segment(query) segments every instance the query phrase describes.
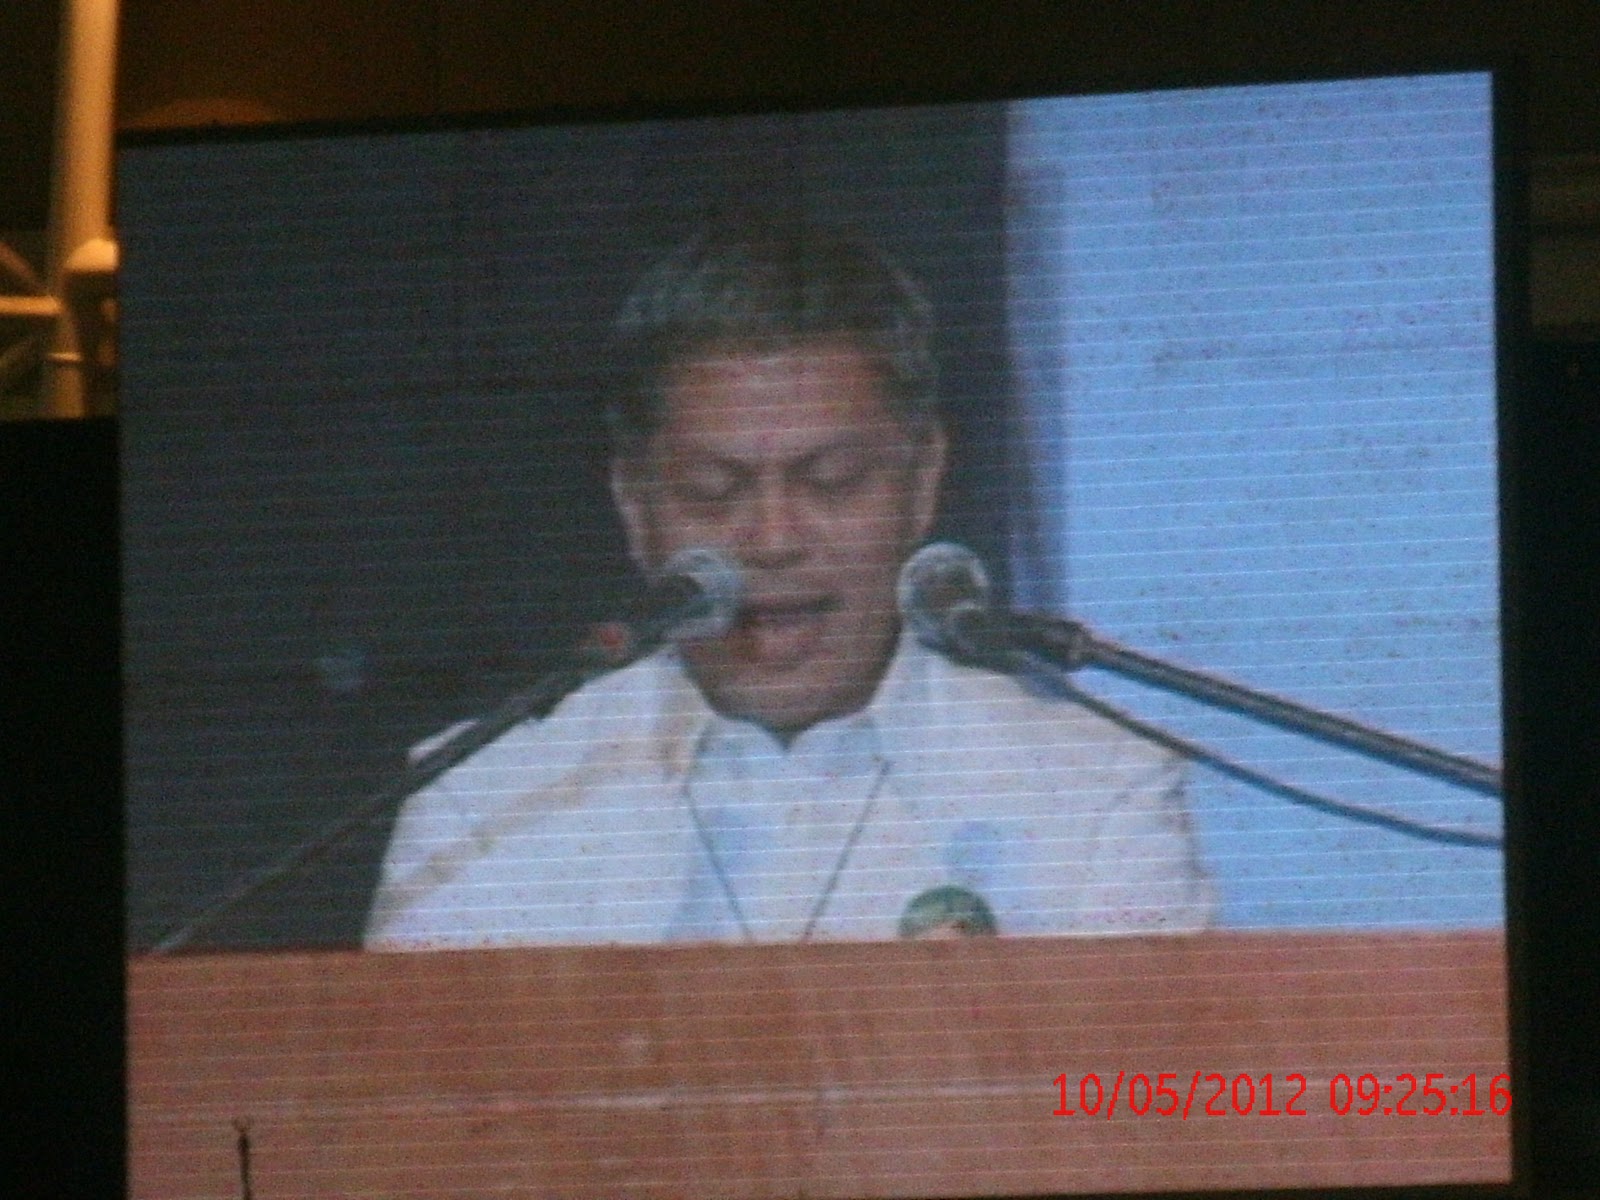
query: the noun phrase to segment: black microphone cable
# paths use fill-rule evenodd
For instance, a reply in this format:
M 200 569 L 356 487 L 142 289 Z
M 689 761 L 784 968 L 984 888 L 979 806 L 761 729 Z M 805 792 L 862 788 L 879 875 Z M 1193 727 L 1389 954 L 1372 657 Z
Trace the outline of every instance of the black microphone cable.
M 1450 826 L 1439 826 L 1404 818 L 1383 810 L 1323 796 L 1245 765 L 1229 757 L 1135 717 L 1116 706 L 1064 680 L 1059 685 L 1060 694 L 1137 735 L 1229 777 L 1300 806 L 1419 839 L 1443 844 L 1492 849 L 1503 849 L 1503 839 L 1498 835 Z

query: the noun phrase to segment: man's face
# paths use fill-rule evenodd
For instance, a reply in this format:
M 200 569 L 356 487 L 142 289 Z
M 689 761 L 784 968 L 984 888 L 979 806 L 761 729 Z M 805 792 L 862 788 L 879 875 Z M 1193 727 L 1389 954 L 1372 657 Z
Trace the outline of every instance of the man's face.
M 808 341 L 777 350 L 717 346 L 679 363 L 665 375 L 663 423 L 638 456 L 617 461 L 612 485 L 636 562 L 650 572 L 681 548 L 706 547 L 729 553 L 745 570 L 745 598 L 731 631 L 721 637 L 688 642 L 681 648 L 690 671 L 714 708 L 728 716 L 754 721 L 789 736 L 823 719 L 855 711 L 869 700 L 893 652 L 899 628 L 895 589 L 900 565 L 932 525 L 945 445 L 937 430 L 914 431 L 891 412 L 876 364 L 845 338 Z

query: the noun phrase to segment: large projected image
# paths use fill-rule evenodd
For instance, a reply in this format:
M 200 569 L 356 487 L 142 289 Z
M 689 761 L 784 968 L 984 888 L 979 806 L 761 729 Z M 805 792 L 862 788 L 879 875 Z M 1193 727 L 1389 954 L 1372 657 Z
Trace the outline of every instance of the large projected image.
M 950 105 L 642 121 L 149 139 L 121 156 L 124 597 L 132 1157 L 151 1194 L 200 1194 L 218 1123 L 258 1121 L 286 1193 L 313 1175 L 354 1191 L 526 1187 L 530 1192 L 881 1195 L 1497 1180 L 1509 1171 L 1499 594 L 1495 172 L 1491 77 L 1448 74 Z M 1066 1118 L 1124 1079 L 1234 1082 L 1232 1127 L 1108 1110 L 1104 1125 Z M 1352 1123 L 1349 1109 L 1435 1077 L 1505 1098 L 1492 1112 L 1462 1098 L 1419 1123 Z M 1257 1111 L 1299 1079 L 1309 1121 L 1261 1124 Z M 259 1045 L 238 1055 L 225 1014 L 242 1005 Z
M 1034 102 L 980 108 L 145 149 L 130 156 L 122 187 L 129 246 L 126 409 L 131 933 L 134 943 L 395 945 L 892 937 L 943 903 L 1004 934 L 1274 926 L 1497 925 L 1503 917 L 1493 765 L 1499 752 L 1491 165 L 1486 81 L 1445 77 Z M 1062 681 L 1020 654 L 973 666 L 944 637 L 901 635 L 900 567 L 929 538 L 967 542 L 1025 608 L 1074 616 L 1118 643 L 1481 765 L 1476 786 L 1324 743 L 1091 668 Z M 404 804 L 363 801 L 435 734 L 525 687 L 680 550 L 722 553 L 744 591 L 717 637 L 683 637 L 498 737 Z M 1082 691 L 1135 717 L 1134 731 L 1065 693 Z

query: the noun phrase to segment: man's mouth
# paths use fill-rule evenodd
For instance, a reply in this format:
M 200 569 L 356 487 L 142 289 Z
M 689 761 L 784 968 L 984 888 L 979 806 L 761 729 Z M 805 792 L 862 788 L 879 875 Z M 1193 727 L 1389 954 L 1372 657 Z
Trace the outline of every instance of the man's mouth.
M 828 617 L 837 607 L 837 602 L 829 596 L 756 598 L 742 606 L 730 634 L 737 653 L 742 657 L 769 666 L 792 665 L 807 658 L 815 649 Z

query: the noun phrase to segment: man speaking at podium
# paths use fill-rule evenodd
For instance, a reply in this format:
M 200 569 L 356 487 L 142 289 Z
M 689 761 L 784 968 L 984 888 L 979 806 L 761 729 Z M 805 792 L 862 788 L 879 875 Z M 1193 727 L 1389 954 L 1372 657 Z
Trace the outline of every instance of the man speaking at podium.
M 1179 758 L 1066 701 L 1034 695 L 1009 676 L 955 664 L 903 633 L 896 599 L 899 571 L 933 524 L 947 448 L 936 393 L 929 306 L 907 276 L 868 244 L 819 226 L 780 220 L 721 227 L 684 245 L 647 275 L 621 311 L 609 415 L 614 439 L 611 485 L 634 560 L 648 576 L 685 548 L 721 551 L 742 570 L 742 601 L 725 633 L 682 640 L 576 690 L 542 720 L 516 727 L 408 799 L 396 825 L 366 933 L 369 948 L 408 949 L 554 943 L 854 940 L 971 933 L 1042 934 L 1188 931 L 1208 923 L 1213 901 L 1190 834 Z

